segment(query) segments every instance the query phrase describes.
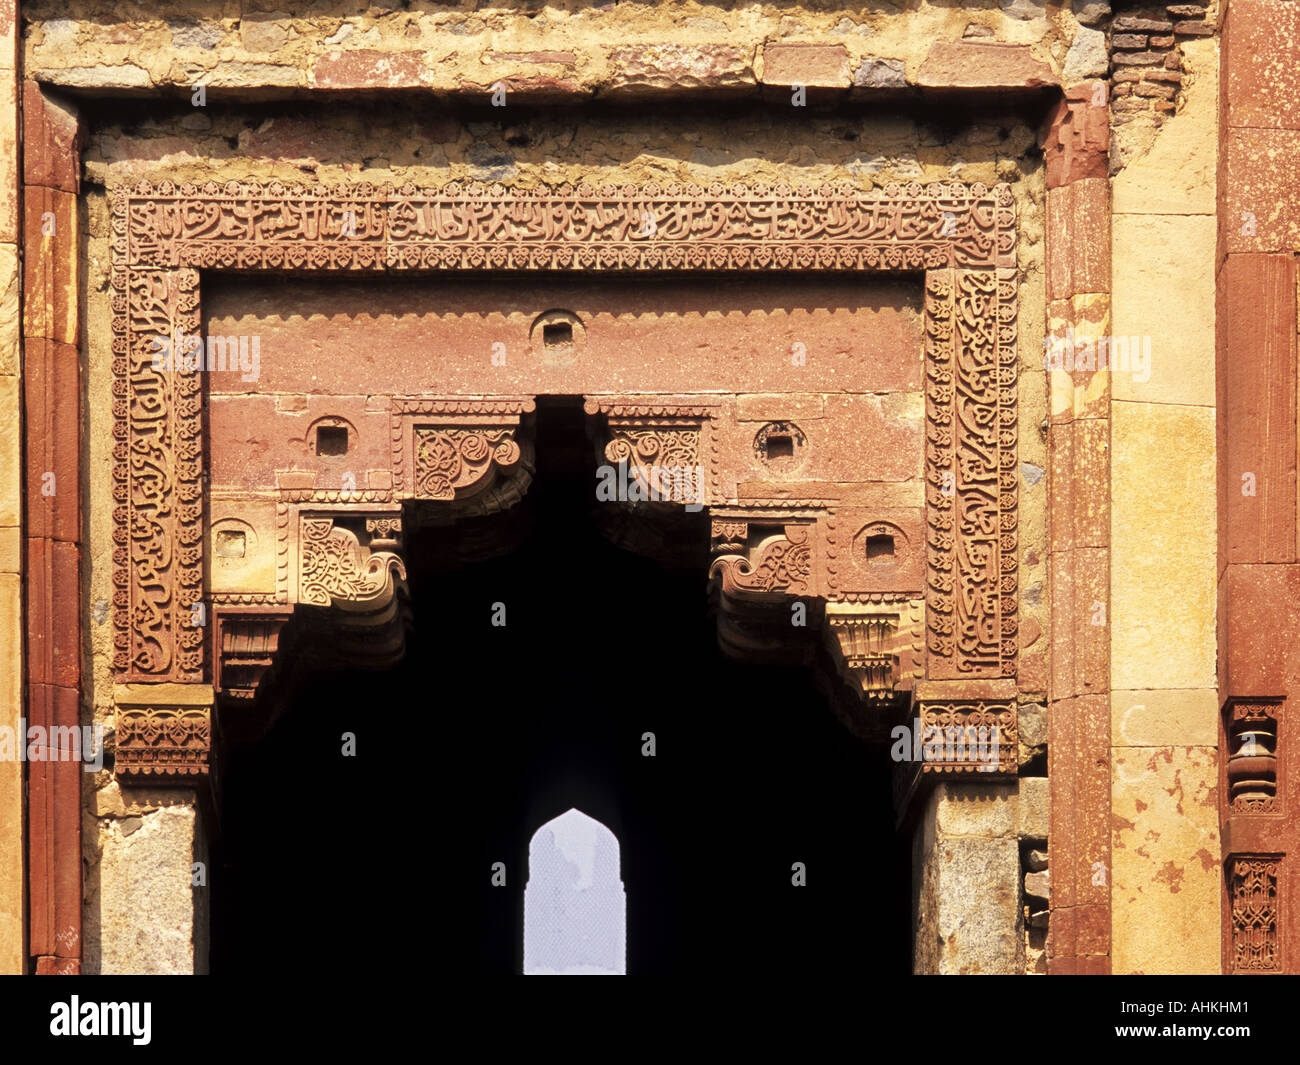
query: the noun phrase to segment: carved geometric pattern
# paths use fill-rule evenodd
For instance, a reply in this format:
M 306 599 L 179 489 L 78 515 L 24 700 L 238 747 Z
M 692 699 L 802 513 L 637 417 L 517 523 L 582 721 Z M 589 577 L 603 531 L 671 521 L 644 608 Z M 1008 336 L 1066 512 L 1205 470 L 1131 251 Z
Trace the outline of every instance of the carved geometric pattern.
M 231 183 L 181 184 L 165 181 L 114 188 L 111 194 L 114 385 L 114 668 L 121 681 L 199 681 L 204 673 L 205 629 L 187 624 L 202 590 L 202 385 L 197 372 L 153 368 L 156 338 L 199 333 L 199 270 L 295 273 L 358 271 L 372 273 L 494 269 L 638 271 L 831 270 L 889 272 L 930 271 L 926 284 L 927 416 L 928 618 L 932 676 L 1014 676 L 1016 636 L 1015 339 L 1015 213 L 1011 187 L 953 183 L 894 185 L 866 192 L 848 183 L 805 188 L 728 185 L 543 186 L 530 190 L 453 183 L 438 189 Z M 716 456 L 706 408 L 658 411 L 647 401 L 644 414 L 628 406 L 621 429 L 700 430 L 697 458 L 715 488 Z M 941 430 L 944 416 L 949 427 L 975 428 L 978 437 L 966 448 Z M 277 598 L 287 598 L 285 560 L 277 557 Z M 955 473 L 955 497 L 943 505 L 942 473 Z M 596 402 L 611 418 L 618 403 Z M 311 493 L 281 502 L 318 501 Z
M 1016 776 L 1018 769 L 1017 713 L 1014 702 L 976 700 L 968 702 L 922 702 L 920 710 L 922 745 L 925 759 L 921 766 L 922 773 L 945 774 L 962 774 L 977 773 L 987 777 Z M 933 749 L 927 745 L 931 737 L 936 745 Z
M 494 467 L 507 471 L 519 461 L 522 453 L 514 438 L 514 430 L 505 428 L 424 428 L 415 429 L 415 494 L 418 499 L 453 500 L 459 492 L 476 485 L 491 474 Z
M 1230 806 L 1233 813 L 1259 814 L 1276 812 L 1278 799 L 1277 774 L 1280 700 L 1260 701 L 1244 701 L 1232 700 L 1228 724 L 1229 756 L 1226 767 Z
M 327 608 L 337 601 L 352 603 L 380 604 L 390 600 L 394 593 L 394 574 L 404 580 L 406 576 L 403 560 L 396 554 L 388 551 L 371 551 L 361 547 L 355 534 L 346 529 L 336 528 L 332 518 L 303 516 L 301 522 L 299 585 L 298 602 Z
M 1281 972 L 1281 954 L 1279 942 L 1279 900 L 1278 887 L 1280 862 L 1276 856 L 1238 855 L 1231 858 L 1229 881 L 1232 928 L 1232 972 Z
M 1017 488 L 1015 279 L 1001 271 L 937 271 L 927 274 L 925 286 L 927 570 L 928 676 L 933 679 L 1015 676 L 1017 656 Z
M 118 777 L 151 777 L 156 784 L 159 778 L 207 776 L 212 745 L 210 711 L 205 708 L 164 708 L 124 709 L 119 707 L 116 712 L 116 739 L 115 772 Z

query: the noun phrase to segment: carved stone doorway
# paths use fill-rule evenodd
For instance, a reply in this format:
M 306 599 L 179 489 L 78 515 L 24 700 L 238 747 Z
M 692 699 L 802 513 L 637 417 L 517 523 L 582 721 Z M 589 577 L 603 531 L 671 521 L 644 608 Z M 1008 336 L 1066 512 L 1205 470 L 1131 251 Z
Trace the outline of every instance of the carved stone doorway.
M 313 671 L 267 737 L 233 752 L 222 782 L 222 835 L 214 854 L 213 972 L 251 971 L 264 963 L 266 942 L 294 923 L 297 963 L 328 968 L 375 963 L 384 953 L 428 952 L 486 974 L 520 971 L 526 849 L 533 828 L 573 805 L 613 828 L 621 843 L 628 908 L 628 972 L 670 974 L 723 965 L 784 974 L 862 963 L 903 976 L 911 967 L 910 840 L 894 831 L 886 751 L 860 742 L 830 713 L 808 666 L 739 663 L 723 655 L 702 572 L 709 559 L 710 520 L 702 511 L 675 524 L 676 548 L 658 560 L 615 545 L 630 529 L 594 497 L 598 453 L 581 397 L 539 399 L 534 421 L 536 469 L 526 495 L 504 514 L 431 527 L 408 538 L 405 552 L 411 619 L 404 657 L 389 671 Z M 355 731 L 360 757 L 340 756 L 341 732 Z M 323 815 L 304 824 L 300 803 L 306 793 Z M 505 862 L 505 887 L 490 886 L 494 862 Z M 808 887 L 792 885 L 795 862 L 806 866 Z M 506 625 L 492 625 L 496 603 L 504 604 Z M 644 755 L 646 732 L 654 732 L 655 754 Z

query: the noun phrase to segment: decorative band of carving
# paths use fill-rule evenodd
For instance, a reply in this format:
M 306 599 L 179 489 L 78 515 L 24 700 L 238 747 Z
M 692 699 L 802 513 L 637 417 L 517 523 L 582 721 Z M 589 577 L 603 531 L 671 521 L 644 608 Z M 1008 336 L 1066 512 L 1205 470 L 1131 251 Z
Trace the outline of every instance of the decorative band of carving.
M 938 271 L 927 274 L 925 291 L 927 572 L 926 580 L 928 676 L 933 679 L 1015 676 L 1018 651 L 1016 368 L 1014 279 L 994 272 Z
M 201 472 L 202 399 L 199 374 L 158 365 L 159 342 L 198 333 L 198 273 L 193 270 L 113 270 L 113 358 L 114 668 L 122 679 L 156 679 L 161 676 L 188 681 L 201 679 L 204 629 L 191 624 L 191 607 L 201 599 L 203 546 Z M 114 219 L 115 246 L 124 220 Z
M 487 400 L 455 398 L 398 397 L 393 400 L 392 409 L 395 414 L 419 414 L 453 416 L 517 416 L 535 411 L 535 400 L 531 397 L 510 398 L 506 397 Z
M 1232 972 L 1280 972 L 1282 967 L 1279 939 L 1279 876 L 1281 861 L 1277 856 L 1237 855 L 1230 858 L 1229 879 L 1232 931 Z
M 212 748 L 211 718 L 209 708 L 174 708 L 118 709 L 116 713 L 116 737 L 115 774 L 119 777 L 142 777 L 161 784 L 168 778 L 189 778 L 208 775 Z
M 1014 200 L 1009 186 L 953 183 L 890 185 L 867 192 L 848 183 L 801 187 L 732 184 L 545 187 L 521 191 L 496 185 L 450 183 L 437 190 L 364 184 L 336 188 L 238 182 L 176 185 L 164 180 L 115 191 L 115 209 L 125 221 L 120 259 L 131 267 L 305 270 L 560 269 L 644 270 L 827 269 L 880 271 L 1014 267 Z
M 1018 744 L 1016 707 L 1014 702 L 976 700 L 971 702 L 923 703 L 920 708 L 921 746 L 923 754 L 922 773 L 963 775 L 977 773 L 981 776 L 1015 776 L 1018 772 Z

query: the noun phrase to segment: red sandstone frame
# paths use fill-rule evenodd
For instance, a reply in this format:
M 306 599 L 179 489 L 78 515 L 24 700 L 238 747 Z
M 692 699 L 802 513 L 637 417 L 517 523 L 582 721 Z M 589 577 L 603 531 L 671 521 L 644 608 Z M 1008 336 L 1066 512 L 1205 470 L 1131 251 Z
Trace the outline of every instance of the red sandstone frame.
M 449 185 L 439 189 L 218 184 L 176 186 L 165 182 L 113 190 L 114 511 L 115 671 L 122 682 L 201 682 L 205 676 L 205 632 L 185 622 L 203 595 L 203 399 L 199 375 L 156 366 L 157 339 L 200 331 L 200 270 L 383 274 L 441 271 L 718 271 L 819 270 L 925 274 L 927 553 L 926 580 L 926 678 L 933 680 L 1014 678 L 1017 660 L 1016 276 L 1014 203 L 1009 187 L 953 184 L 891 186 L 871 195 L 847 185 L 796 189 L 729 185 L 544 188 L 521 192 L 499 186 Z

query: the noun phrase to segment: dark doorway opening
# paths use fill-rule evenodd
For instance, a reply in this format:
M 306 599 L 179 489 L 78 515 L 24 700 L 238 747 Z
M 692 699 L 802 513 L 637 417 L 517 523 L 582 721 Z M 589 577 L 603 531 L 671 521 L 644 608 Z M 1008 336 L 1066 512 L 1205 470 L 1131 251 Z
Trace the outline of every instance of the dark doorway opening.
M 529 838 L 542 823 L 572 806 L 605 823 L 619 837 L 627 898 L 629 974 L 701 975 L 734 970 L 785 975 L 861 968 L 900 975 L 910 972 L 910 844 L 892 830 L 887 754 L 853 738 L 828 709 L 805 668 L 734 664 L 719 653 L 706 590 L 707 518 L 698 516 L 698 565 L 673 569 L 614 547 L 596 528 L 595 453 L 584 435 L 581 401 L 539 402 L 536 480 L 509 522 L 522 541 L 507 555 L 446 568 L 448 537 L 474 535 L 462 527 L 414 539 L 408 552 L 415 626 L 402 664 L 387 673 L 318 672 L 295 694 L 291 707 L 263 740 L 233 752 L 223 782 L 222 834 L 213 851 L 212 972 L 265 971 L 268 955 L 291 958 L 295 968 L 329 972 L 434 963 L 441 971 L 509 974 L 522 968 L 522 900 Z M 506 863 L 506 887 L 490 884 L 494 862 Z M 344 732 L 356 735 L 356 757 L 341 756 Z M 807 887 L 792 886 L 794 862 L 805 863 Z M 647 731 L 655 733 L 656 757 L 641 754 Z M 505 604 L 505 626 L 491 623 L 498 603 Z

